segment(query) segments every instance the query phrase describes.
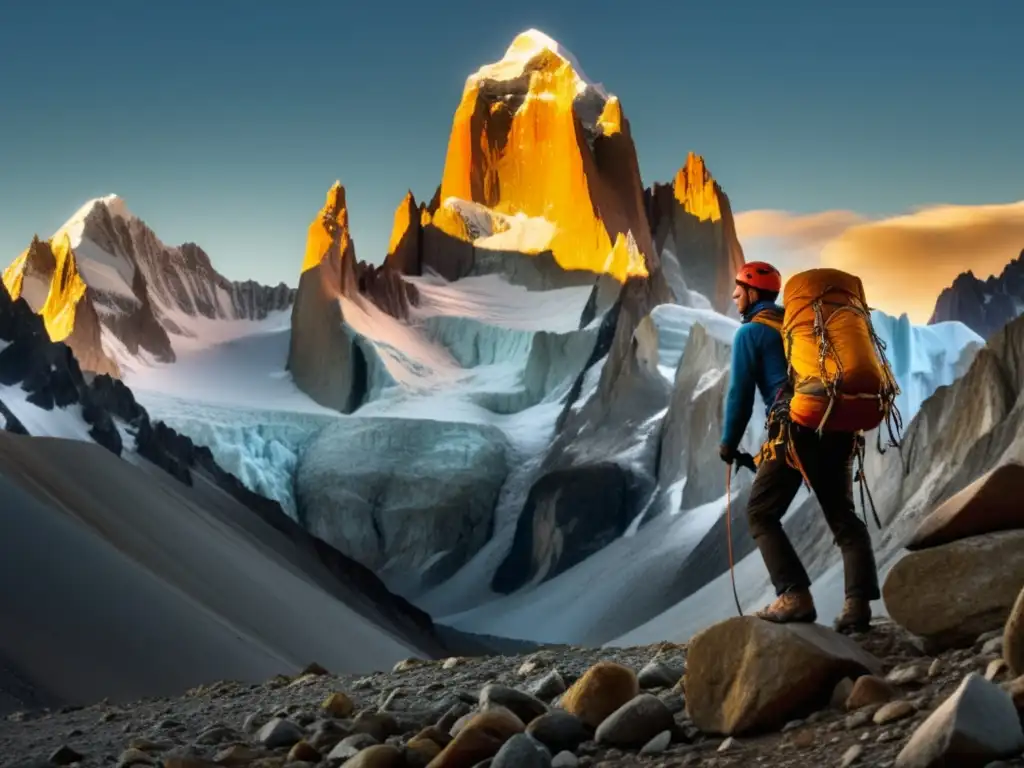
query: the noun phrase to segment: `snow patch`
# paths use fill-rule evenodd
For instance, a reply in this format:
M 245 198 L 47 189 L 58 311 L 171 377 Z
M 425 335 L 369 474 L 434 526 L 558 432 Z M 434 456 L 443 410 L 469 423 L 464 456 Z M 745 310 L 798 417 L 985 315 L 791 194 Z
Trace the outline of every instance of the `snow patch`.
M 482 67 L 467 80 L 467 87 L 482 81 L 506 82 L 520 77 L 524 74 L 529 63 L 544 50 L 553 53 L 569 64 L 576 76 L 577 96 L 593 92 L 603 99 L 608 99 L 609 95 L 602 84 L 594 82 L 584 72 L 575 56 L 559 43 L 541 31 L 531 28 L 515 38 L 500 61 Z
M 81 405 L 76 403 L 63 408 L 43 409 L 28 401 L 29 393 L 22 389 L 20 384 L 5 386 L 0 384 L 0 399 L 32 436 L 47 437 L 55 437 L 92 442 L 89 424 L 85 421 Z

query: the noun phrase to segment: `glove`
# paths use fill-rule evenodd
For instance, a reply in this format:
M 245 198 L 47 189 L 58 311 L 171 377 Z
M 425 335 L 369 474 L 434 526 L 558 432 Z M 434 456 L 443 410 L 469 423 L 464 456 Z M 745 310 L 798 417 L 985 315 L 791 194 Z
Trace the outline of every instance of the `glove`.
M 726 464 L 733 464 L 737 458 L 735 449 L 723 444 L 721 444 L 719 450 L 720 457 Z

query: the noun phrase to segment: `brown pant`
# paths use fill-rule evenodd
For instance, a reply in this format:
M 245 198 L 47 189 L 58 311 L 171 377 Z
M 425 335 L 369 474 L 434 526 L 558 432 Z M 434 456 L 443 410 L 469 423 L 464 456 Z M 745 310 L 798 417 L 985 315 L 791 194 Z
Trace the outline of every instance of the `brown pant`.
M 797 454 L 843 557 L 846 596 L 873 600 L 880 599 L 877 571 L 868 529 L 855 512 L 852 469 L 856 436 L 852 433 L 825 433 L 819 437 L 815 430 L 791 423 L 789 427 Z M 760 551 L 776 591 L 780 595 L 790 589 L 810 587 L 810 580 L 797 554 L 782 527 L 782 519 L 802 484 L 801 473 L 786 464 L 784 446 L 778 446 L 778 458 L 765 460 L 760 464 L 751 489 L 747 510 L 750 531 Z M 779 426 L 773 424 L 773 438 Z

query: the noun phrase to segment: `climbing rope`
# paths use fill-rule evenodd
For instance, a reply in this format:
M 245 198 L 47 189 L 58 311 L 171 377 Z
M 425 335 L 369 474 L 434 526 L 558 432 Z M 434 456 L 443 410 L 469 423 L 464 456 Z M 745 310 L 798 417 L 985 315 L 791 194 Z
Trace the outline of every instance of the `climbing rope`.
M 727 506 L 726 513 L 727 542 L 730 573 L 733 594 L 738 615 L 742 617 L 743 613 L 737 591 L 735 575 L 735 568 L 733 552 L 731 521 L 731 488 L 732 462 L 726 465 L 726 492 Z

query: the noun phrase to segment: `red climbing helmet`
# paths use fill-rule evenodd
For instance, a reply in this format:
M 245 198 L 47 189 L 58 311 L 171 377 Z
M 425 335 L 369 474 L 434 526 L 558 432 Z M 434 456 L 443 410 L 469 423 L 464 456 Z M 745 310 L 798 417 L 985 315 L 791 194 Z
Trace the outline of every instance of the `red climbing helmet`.
M 737 273 L 735 279 L 737 283 L 768 292 L 780 293 L 782 286 L 782 280 L 780 272 L 771 264 L 764 262 L 747 262 Z

